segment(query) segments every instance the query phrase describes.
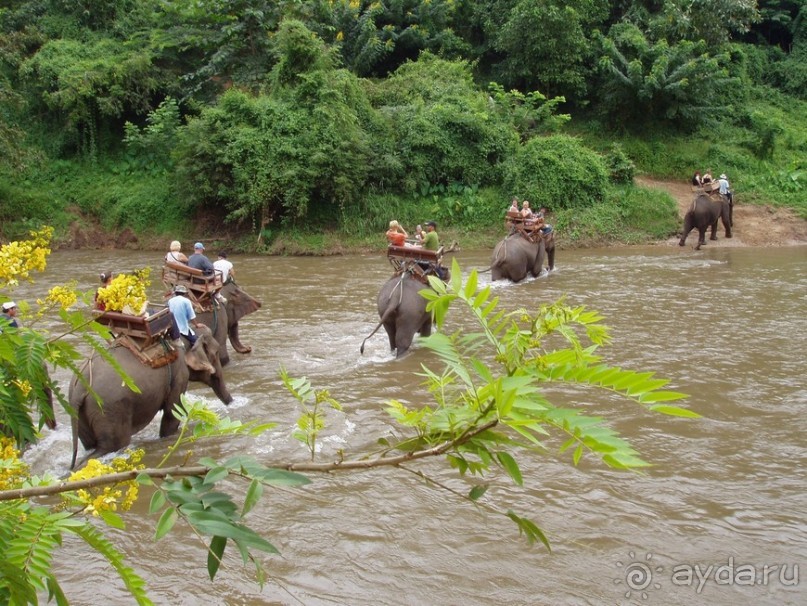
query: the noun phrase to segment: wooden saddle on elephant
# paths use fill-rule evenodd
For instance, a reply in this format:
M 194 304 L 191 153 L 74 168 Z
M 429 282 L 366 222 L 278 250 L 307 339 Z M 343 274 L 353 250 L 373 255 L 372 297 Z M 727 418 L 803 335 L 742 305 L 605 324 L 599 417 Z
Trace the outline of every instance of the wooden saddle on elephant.
M 108 327 L 114 336 L 112 345 L 126 347 L 144 364 L 157 368 L 167 365 L 176 360 L 178 353 L 170 343 L 168 335 L 173 323 L 173 317 L 168 307 L 162 307 L 153 313 L 148 313 L 142 316 L 110 311 L 104 311 L 97 315 L 96 321 Z
M 393 267 L 395 276 L 407 273 L 424 284 L 428 285 L 428 275 L 434 275 L 444 280 L 448 279 L 448 269 L 442 266 L 442 260 L 445 250 L 442 246 L 436 251 L 428 250 L 418 246 L 400 246 L 388 245 L 387 259 Z
M 163 265 L 162 276 L 163 283 L 171 292 L 175 286 L 180 284 L 186 286 L 188 290 L 188 296 L 197 311 L 209 311 L 213 306 L 213 299 L 223 285 L 222 272 L 215 269 L 213 274 L 205 275 L 201 270 L 190 267 L 182 263 L 168 261 Z
M 506 218 L 506 225 L 509 229 L 509 234 L 517 233 L 522 237 L 533 243 L 536 243 L 545 236 L 542 229 L 545 225 L 543 218 L 524 218 L 520 213 L 513 211 L 508 211 Z

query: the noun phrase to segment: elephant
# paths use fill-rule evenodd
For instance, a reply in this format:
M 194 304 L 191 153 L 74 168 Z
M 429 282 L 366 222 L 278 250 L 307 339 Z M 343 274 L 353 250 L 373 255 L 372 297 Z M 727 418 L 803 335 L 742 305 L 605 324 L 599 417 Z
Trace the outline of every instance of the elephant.
M 690 231 L 694 228 L 698 229 L 699 235 L 699 240 L 695 250 L 699 250 L 701 246 L 706 244 L 705 237 L 707 228 L 711 227 L 711 240 L 718 240 L 716 235 L 718 219 L 721 219 L 725 230 L 725 238 L 731 238 L 732 214 L 732 206 L 728 198 L 721 195 L 717 201 L 704 194 L 699 194 L 685 215 L 682 234 L 678 245 L 683 247 Z
M 539 276 L 543 267 L 544 254 L 547 258 L 548 272 L 554 269 L 555 248 L 554 233 L 538 238 L 536 242 L 532 242 L 519 232 L 510 234 L 497 244 L 493 252 L 491 266 L 492 280 L 509 279 L 514 282 L 518 282 L 524 279 L 528 273 L 535 277 Z
M 70 383 L 68 399 L 74 414 L 71 414 L 73 441 L 71 469 L 75 468 L 78 438 L 86 449 L 94 449 L 86 458 L 98 457 L 129 445 L 132 435 L 146 427 L 159 411 L 163 412 L 159 434 L 161 438 L 171 435 L 179 428 L 179 420 L 172 415 L 173 408 L 180 403 L 180 395 L 186 391 L 189 381 L 200 381 L 210 385 L 223 403 L 228 404 L 233 400 L 225 384 L 218 352 L 219 345 L 208 328 L 202 327 L 197 330 L 197 342 L 190 348 L 186 341 L 183 347 L 177 347 L 178 357 L 171 363 L 159 368 L 154 368 L 141 362 L 134 353 L 124 346 L 113 344 L 108 347 L 107 351 L 139 388 L 141 393 L 135 393 L 127 387 L 114 367 L 97 353 L 93 353 L 82 365 L 81 378 L 74 376 Z M 101 406 L 96 400 L 96 394 L 101 401 Z
M 210 312 L 198 314 L 199 321 L 210 327 L 213 331 L 216 339 L 220 345 L 220 356 L 222 365 L 226 365 L 229 361 L 229 355 L 227 347 L 227 338 L 238 353 L 246 354 L 252 351 L 251 346 L 243 345 L 240 340 L 239 331 L 239 320 L 243 317 L 260 309 L 262 304 L 238 286 L 233 279 L 229 279 L 219 292 L 227 301 L 223 308 L 219 307 Z
M 364 352 L 365 342 L 383 325 L 388 335 L 391 350 L 396 350 L 396 358 L 400 358 L 408 351 L 416 332 L 425 337 L 431 335 L 432 316 L 426 309 L 427 301 L 418 293 L 428 287 L 407 272 L 389 278 L 378 294 L 377 302 L 380 321 L 371 333 L 364 340 L 359 351 Z

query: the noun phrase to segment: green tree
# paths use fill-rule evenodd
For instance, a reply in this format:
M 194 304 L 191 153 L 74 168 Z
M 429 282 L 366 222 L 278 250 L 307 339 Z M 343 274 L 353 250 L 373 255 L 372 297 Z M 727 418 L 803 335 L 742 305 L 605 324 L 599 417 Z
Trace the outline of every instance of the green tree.
M 418 60 L 401 66 L 394 74 L 372 89 L 371 101 L 389 124 L 394 137 L 392 149 L 400 162 L 402 174 L 396 188 L 410 192 L 426 186 L 441 184 L 484 185 L 500 181 L 499 165 L 515 150 L 518 136 L 511 121 L 512 115 L 493 104 L 474 84 L 472 72 L 467 62 L 444 60 L 425 52 Z
M 519 148 L 518 152 L 507 162 L 504 181 L 506 190 L 520 197 L 529 199 L 533 208 L 544 206 L 551 209 L 582 208 L 604 201 L 609 175 L 604 159 L 594 151 L 584 146 L 579 139 L 565 135 L 532 138 Z
M 693 128 L 701 123 L 705 116 L 711 116 L 728 111 L 733 93 L 740 89 L 739 79 L 730 77 L 726 66 L 729 60 L 728 55 L 709 55 L 704 42 L 696 43 L 685 41 L 672 45 L 663 40 L 653 44 L 637 26 L 624 23 L 611 28 L 608 37 L 601 37 L 602 52 L 599 63 L 602 83 L 598 90 L 600 109 L 612 121 L 640 127 L 652 121 L 659 121 L 685 128 Z
M 588 72 L 587 59 L 591 45 L 589 38 L 591 27 L 604 19 L 606 4 L 600 0 L 577 0 L 573 2 L 560 2 L 556 0 L 519 0 L 508 13 L 506 20 L 495 34 L 495 47 L 504 57 L 494 69 L 495 78 L 507 86 L 527 90 L 538 89 L 552 95 L 563 95 L 570 99 L 582 96 L 586 91 L 586 79 Z
M 72 140 L 72 144 L 82 152 L 95 156 L 99 148 L 99 132 L 104 130 L 104 120 L 122 125 L 122 117 L 125 113 L 146 114 L 151 108 L 152 95 L 159 89 L 159 80 L 153 68 L 151 55 L 141 49 L 133 49 L 113 38 L 101 38 L 91 43 L 84 41 L 64 39 L 48 41 L 35 55 L 21 64 L 20 73 L 30 92 L 27 96 L 41 99 L 54 126 L 64 130 Z
M 336 45 L 347 68 L 361 76 L 386 76 L 407 61 L 415 60 L 423 50 L 449 57 L 459 55 L 467 50 L 467 45 L 453 32 L 452 25 L 457 4 L 449 0 L 389 0 L 385 2 L 374 0 L 317 0 L 313 3 L 316 7 L 310 25 L 325 41 Z

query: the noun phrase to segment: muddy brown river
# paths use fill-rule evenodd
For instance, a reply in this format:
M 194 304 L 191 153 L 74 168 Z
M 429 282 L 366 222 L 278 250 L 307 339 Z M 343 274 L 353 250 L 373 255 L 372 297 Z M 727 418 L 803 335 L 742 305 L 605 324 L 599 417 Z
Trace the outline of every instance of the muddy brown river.
M 279 548 L 281 556 L 260 555 L 270 578 L 262 589 L 232 550 L 214 583 L 207 579 L 204 550 L 190 531 L 180 526 L 159 542 L 152 541 L 156 519 L 147 514 L 148 494 L 142 496 L 124 531 L 107 531 L 146 580 L 154 603 L 168 605 L 339 605 L 604 604 L 807 604 L 807 440 L 801 425 L 807 406 L 807 248 L 683 248 L 661 246 L 559 251 L 554 274 L 518 284 L 493 284 L 505 308 L 530 307 L 565 296 L 569 304 L 598 309 L 612 328 L 613 345 L 602 351 L 608 363 L 670 378 L 670 388 L 692 394 L 686 404 L 704 416 L 698 420 L 659 416 L 605 392 L 555 387 L 547 392 L 555 403 L 579 405 L 592 414 L 604 414 L 653 466 L 641 473 L 612 471 L 588 456 L 573 468 L 570 451 L 560 456 L 554 439 L 545 455 L 518 455 L 526 483 L 522 489 L 495 475 L 485 499 L 533 519 L 547 533 L 554 550 L 527 546 L 509 519 L 477 509 L 403 471 L 390 469 L 313 478 L 305 489 L 269 491 L 247 520 Z M 235 401 L 225 408 L 203 384 L 189 390 L 221 413 L 240 420 L 276 421 L 277 427 L 257 439 L 235 437 L 199 443 L 195 455 L 220 458 L 247 453 L 267 463 L 306 460 L 306 449 L 291 436 L 299 410 L 277 377 L 280 365 L 328 390 L 344 405 L 344 413 L 331 413 L 318 456 L 323 462 L 346 453 L 367 451 L 393 430 L 383 404 L 392 397 L 413 405 L 425 400 L 418 373 L 422 363 L 438 369 L 437 360 L 416 343 L 410 355 L 395 361 L 382 331 L 368 341 L 364 356 L 358 346 L 376 324 L 375 295 L 392 270 L 382 255 L 323 258 L 232 256 L 240 286 L 263 302 L 263 309 L 241 321 L 241 340 L 253 346 L 251 355 L 234 354 L 225 374 Z M 138 252 L 55 252 L 42 279 L 15 291 L 14 298 L 32 300 L 64 278 L 76 278 L 83 289 L 94 289 L 100 270 L 123 271 L 149 265 L 159 277 L 160 254 Z M 54 568 L 73 604 L 133 604 L 109 565 L 77 541 L 67 541 Z M 65 473 L 71 457 L 68 415 L 59 410 L 60 425 L 25 456 L 36 472 Z M 155 422 L 133 439 L 155 462 L 166 449 Z M 422 469 L 453 488 L 467 492 L 469 480 L 456 477 L 441 461 L 430 461 Z M 464 251 L 456 255 L 464 269 L 487 267 L 490 251 Z M 467 320 L 449 315 L 448 330 L 473 327 Z

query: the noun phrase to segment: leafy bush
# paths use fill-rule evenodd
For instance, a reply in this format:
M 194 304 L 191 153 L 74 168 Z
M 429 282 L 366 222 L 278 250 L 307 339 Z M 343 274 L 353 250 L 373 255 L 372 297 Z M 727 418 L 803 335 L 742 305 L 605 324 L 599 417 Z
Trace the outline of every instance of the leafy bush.
M 395 137 L 394 149 L 402 165 L 402 180 L 396 184 L 399 190 L 408 193 L 417 192 L 424 184 L 450 186 L 456 182 L 467 186 L 483 186 L 500 182 L 499 164 L 515 150 L 518 136 L 508 115 L 503 115 L 474 84 L 470 67 L 466 62 L 450 62 L 424 52 L 418 61 L 405 64 L 383 83 L 369 89 L 371 101 L 388 123 L 388 129 Z
M 632 183 L 635 173 L 635 165 L 631 159 L 625 153 L 621 145 L 617 143 L 614 143 L 605 158 L 606 164 L 608 168 L 611 182 L 618 184 L 625 184 Z
M 578 139 L 563 134 L 532 139 L 522 146 L 506 167 L 505 188 L 514 195 L 530 200 L 533 208 L 544 206 L 553 209 L 590 206 L 603 200 L 608 180 L 608 171 L 601 156 L 581 143 Z

